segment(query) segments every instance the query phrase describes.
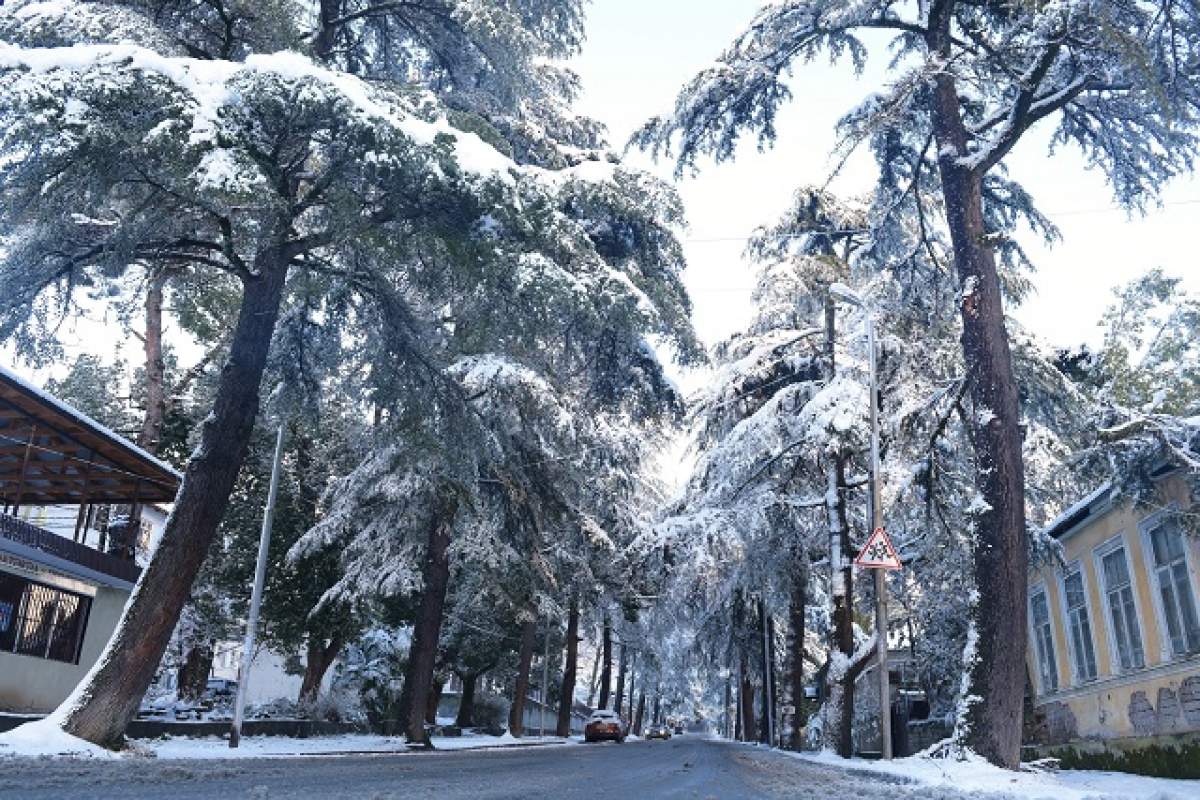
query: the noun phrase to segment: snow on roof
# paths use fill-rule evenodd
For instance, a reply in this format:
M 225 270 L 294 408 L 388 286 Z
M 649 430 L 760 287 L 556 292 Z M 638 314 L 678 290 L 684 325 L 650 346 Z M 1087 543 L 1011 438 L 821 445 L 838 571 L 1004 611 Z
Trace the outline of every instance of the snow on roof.
M 170 465 L 159 459 L 127 439 L 50 394 L 28 382 L 15 373 L 0 364 L 0 381 L 11 383 L 21 391 L 35 397 L 38 401 L 54 408 L 56 411 L 101 437 L 138 458 L 180 480 L 184 477 Z
M 1045 532 L 1055 538 L 1060 538 L 1091 515 L 1091 506 L 1099 501 L 1108 499 L 1113 487 L 1111 482 L 1107 482 L 1068 508 L 1046 526 Z

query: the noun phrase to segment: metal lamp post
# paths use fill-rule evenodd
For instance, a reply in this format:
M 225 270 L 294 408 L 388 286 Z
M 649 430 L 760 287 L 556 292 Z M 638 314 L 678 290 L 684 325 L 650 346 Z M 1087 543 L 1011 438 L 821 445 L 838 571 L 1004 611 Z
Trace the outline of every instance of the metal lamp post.
M 873 313 L 863 298 L 842 283 L 835 283 L 830 286 L 830 294 L 836 299 L 859 308 L 864 311 L 869 353 L 870 482 L 871 531 L 884 527 L 880 496 L 878 396 L 875 335 Z M 887 592 L 885 570 L 881 568 L 873 568 L 876 600 L 876 628 L 879 671 L 881 754 L 883 759 L 891 759 L 893 755 L 890 709 L 890 683 L 888 667 L 887 624 Z

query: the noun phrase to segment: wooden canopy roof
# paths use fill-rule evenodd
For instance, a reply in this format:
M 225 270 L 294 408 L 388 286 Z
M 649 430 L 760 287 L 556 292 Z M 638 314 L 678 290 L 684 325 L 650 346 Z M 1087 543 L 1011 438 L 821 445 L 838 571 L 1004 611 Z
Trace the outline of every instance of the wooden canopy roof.
M 168 465 L 78 411 L 28 383 L 0 365 L 0 502 L 10 505 L 173 502 L 182 476 Z

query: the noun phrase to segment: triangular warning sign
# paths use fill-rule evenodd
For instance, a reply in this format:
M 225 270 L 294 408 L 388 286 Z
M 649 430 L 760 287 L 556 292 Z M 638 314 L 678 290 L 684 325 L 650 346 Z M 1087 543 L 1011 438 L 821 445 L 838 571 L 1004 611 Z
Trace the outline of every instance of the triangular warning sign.
M 884 528 L 880 527 L 874 530 L 871 536 L 855 560 L 855 565 L 862 568 L 879 568 L 891 570 L 901 569 L 902 565 L 894 548 Z

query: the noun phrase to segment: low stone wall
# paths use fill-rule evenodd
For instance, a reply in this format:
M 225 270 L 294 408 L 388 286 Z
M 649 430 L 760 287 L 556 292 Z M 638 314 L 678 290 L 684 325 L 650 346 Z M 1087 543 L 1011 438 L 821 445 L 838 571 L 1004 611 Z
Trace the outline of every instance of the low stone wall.
M 264 736 L 295 738 L 305 738 L 369 732 L 365 724 L 332 722 L 316 720 L 274 720 L 248 720 L 243 723 L 242 732 L 243 737 Z M 199 722 L 144 720 L 134 720 L 126 730 L 126 737 L 136 739 L 147 739 L 168 736 L 180 736 L 192 738 L 221 737 L 228 735 L 231 722 Z
M 354 723 L 339 723 L 314 720 L 250 720 L 243 723 L 242 733 L 244 737 L 269 736 L 299 738 L 369 732 L 366 725 Z M 171 736 L 194 738 L 223 737 L 228 735 L 230 728 L 229 721 L 219 722 L 150 720 L 134 720 L 126 730 L 126 737 L 134 739 L 150 739 Z M 0 732 L 10 730 L 21 724 L 42 718 L 35 716 L 1 715 L 0 720 Z
M 896 755 L 914 755 L 951 736 L 953 732 L 953 724 L 943 719 L 927 719 L 929 720 L 911 721 L 907 723 L 908 744 L 907 753 Z
M 1167 778 L 1200 778 L 1200 732 L 1175 735 L 1162 735 L 1101 740 L 1083 740 L 1064 744 L 1026 746 L 1022 757 L 1029 761 L 1040 758 L 1054 758 L 1060 760 L 1062 768 L 1118 771 Z

